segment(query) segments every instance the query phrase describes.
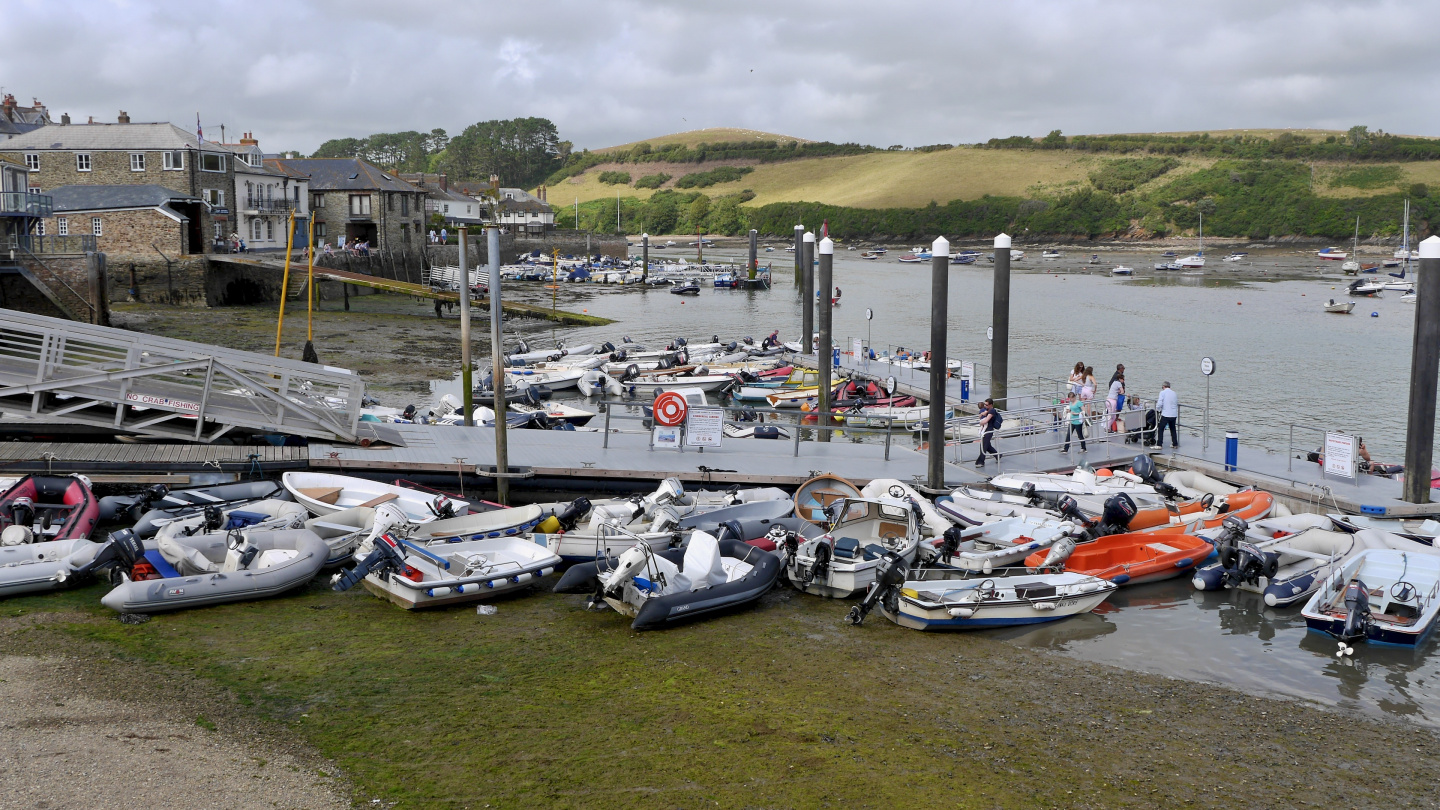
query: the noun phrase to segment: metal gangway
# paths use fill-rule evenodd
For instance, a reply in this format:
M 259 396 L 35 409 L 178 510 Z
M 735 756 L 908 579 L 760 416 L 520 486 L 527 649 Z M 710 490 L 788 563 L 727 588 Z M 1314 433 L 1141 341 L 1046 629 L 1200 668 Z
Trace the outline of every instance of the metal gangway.
M 355 442 L 365 388 L 358 376 L 347 370 L 15 311 L 0 308 L 0 411 L 9 416 L 110 428 L 114 431 L 207 443 L 237 428 L 265 433 L 290 434 L 328 442 Z

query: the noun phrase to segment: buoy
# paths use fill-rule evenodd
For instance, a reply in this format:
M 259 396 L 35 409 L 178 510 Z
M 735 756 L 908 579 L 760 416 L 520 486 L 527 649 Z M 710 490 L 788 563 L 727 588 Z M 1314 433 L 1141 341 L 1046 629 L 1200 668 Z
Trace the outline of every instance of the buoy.
M 1378 311 L 1376 311 L 1371 313 L 1371 317 L 1377 318 L 1380 316 L 1379 315 Z
M 1239 305 L 1243 305 L 1243 302 L 1237 302 L 1237 306 Z

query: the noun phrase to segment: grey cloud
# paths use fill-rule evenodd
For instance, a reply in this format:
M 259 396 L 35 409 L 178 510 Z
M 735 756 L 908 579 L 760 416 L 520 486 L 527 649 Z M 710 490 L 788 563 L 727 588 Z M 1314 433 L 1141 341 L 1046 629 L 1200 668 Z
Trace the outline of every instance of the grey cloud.
M 21 1 L 6 9 L 7 28 L 18 33 L 0 54 L 5 89 L 24 100 L 37 95 L 55 111 L 110 121 L 123 108 L 137 120 L 169 120 L 188 128 L 198 109 L 208 134 L 254 130 L 267 148 L 312 150 L 327 138 L 439 126 L 455 133 L 473 121 L 522 115 L 549 116 L 577 146 L 602 146 L 700 126 L 737 126 L 827 140 L 896 143 L 972 142 L 1005 135 L 1259 127 L 1346 127 L 1358 123 L 1404 133 L 1433 134 L 1437 123 L 1422 94 L 1440 71 L 1440 56 L 1428 41 L 1426 4 L 1391 2 L 1135 2 L 1111 0 L 919 3 L 798 2 L 661 3 L 650 0 L 563 0 L 538 4 L 300 0 L 183 4 Z

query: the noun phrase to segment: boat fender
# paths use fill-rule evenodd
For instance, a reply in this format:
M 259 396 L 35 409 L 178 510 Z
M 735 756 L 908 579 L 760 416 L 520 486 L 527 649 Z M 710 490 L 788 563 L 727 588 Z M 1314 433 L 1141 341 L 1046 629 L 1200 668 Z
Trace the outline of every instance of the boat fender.
M 1193 562 L 1193 558 L 1187 557 L 1180 560 L 1175 563 L 1175 567 L 1182 569 L 1189 567 Z
M 957 618 L 966 619 L 971 618 L 974 614 L 976 609 L 972 606 L 964 606 L 966 607 L 951 608 L 946 612 L 951 616 Z
M 1056 607 L 1056 602 L 1051 601 L 1032 602 L 1032 608 L 1038 611 L 1053 611 Z
M 1119 574 L 1111 580 L 1115 585 L 1123 585 L 1129 582 L 1131 578 L 1128 574 Z

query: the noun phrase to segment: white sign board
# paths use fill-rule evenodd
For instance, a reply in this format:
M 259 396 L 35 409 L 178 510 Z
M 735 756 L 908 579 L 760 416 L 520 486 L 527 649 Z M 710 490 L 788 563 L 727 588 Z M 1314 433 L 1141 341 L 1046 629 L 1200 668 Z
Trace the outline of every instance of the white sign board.
M 1333 475 L 1351 479 L 1355 478 L 1358 449 L 1356 437 L 1340 433 L 1327 432 L 1325 436 L 1324 457 L 1324 475 Z
M 865 354 L 862 340 L 858 338 L 852 339 L 852 354 L 856 359 L 861 358 Z
M 973 390 L 974 372 L 974 363 L 970 361 L 962 361 L 961 366 L 961 378 L 970 382 Z
M 688 413 L 686 427 L 686 446 L 721 448 L 722 442 L 725 410 L 717 408 L 691 408 Z
M 673 427 L 661 426 L 655 426 L 652 433 L 652 444 L 655 449 L 680 449 L 681 444 L 681 429 L 678 425 Z

